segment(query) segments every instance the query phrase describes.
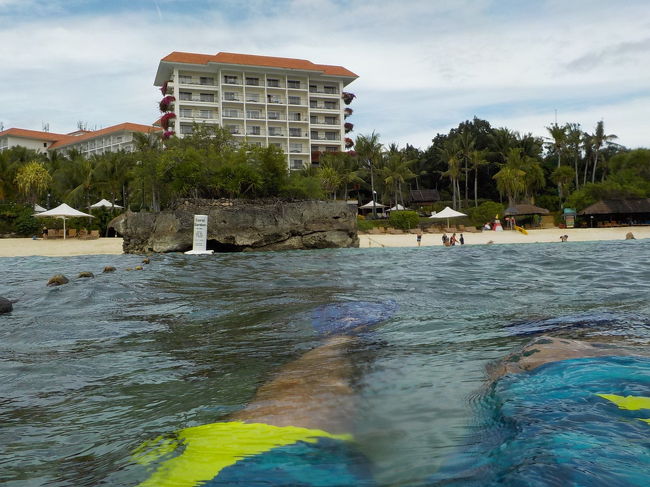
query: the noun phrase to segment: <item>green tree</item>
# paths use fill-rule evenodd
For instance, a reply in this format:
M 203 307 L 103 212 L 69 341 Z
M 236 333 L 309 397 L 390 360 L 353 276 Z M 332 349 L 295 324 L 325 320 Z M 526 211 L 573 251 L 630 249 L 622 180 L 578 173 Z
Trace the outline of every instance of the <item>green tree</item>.
M 475 150 L 470 153 L 469 159 L 471 167 L 474 172 L 474 197 L 475 207 L 479 206 L 478 205 L 478 178 L 479 168 L 488 164 L 488 162 L 485 158 L 487 150 Z
M 460 208 L 460 188 L 458 182 L 460 174 L 460 164 L 459 151 L 457 143 L 454 139 L 449 139 L 445 145 L 439 151 L 441 159 L 445 161 L 447 165 L 447 170 L 441 174 L 447 177 L 449 177 L 452 189 L 452 207 L 455 209 Z
M 374 175 L 377 168 L 381 162 L 383 157 L 383 145 L 379 142 L 380 134 L 373 132 L 369 135 L 359 135 L 356 140 L 355 146 L 358 157 L 362 166 L 369 171 L 370 177 L 370 183 L 373 201 L 376 202 L 375 183 Z M 373 218 L 376 218 L 376 208 L 374 205 L 372 211 Z
M 558 186 L 559 190 L 558 196 L 560 200 L 560 208 L 562 208 L 562 204 L 566 195 L 567 195 L 570 189 L 572 182 L 574 178 L 574 173 L 573 169 L 568 166 L 560 166 L 555 169 L 551 175 L 551 180 Z
M 391 188 L 393 192 L 395 205 L 401 202 L 402 206 L 405 206 L 402 190 L 404 185 L 407 181 L 416 177 L 413 173 L 410 168 L 413 163 L 411 160 L 407 160 L 405 155 L 395 144 L 391 144 L 386 155 L 385 163 L 380 170 L 381 178 L 388 188 Z
M 19 168 L 15 177 L 15 182 L 20 192 L 25 195 L 26 199 L 31 205 L 35 204 L 38 196 L 48 189 L 52 182 L 52 178 L 43 163 L 38 161 L 32 161 Z

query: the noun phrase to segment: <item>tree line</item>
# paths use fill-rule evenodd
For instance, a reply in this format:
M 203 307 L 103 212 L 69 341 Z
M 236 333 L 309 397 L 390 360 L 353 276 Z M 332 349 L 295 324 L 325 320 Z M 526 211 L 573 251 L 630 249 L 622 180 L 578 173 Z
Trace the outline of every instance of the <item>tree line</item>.
M 88 208 L 97 199 L 104 198 L 135 211 L 165 209 L 181 198 L 213 198 L 358 199 L 362 202 L 371 200 L 374 191 L 376 201 L 389 205 L 408 205 L 410 189 L 436 189 L 442 199 L 456 209 L 476 207 L 482 202 L 490 201 L 508 204 L 527 202 L 556 211 L 565 206 L 580 209 L 602 198 L 650 197 L 650 151 L 642 149 L 632 151 L 616 143 L 616 136 L 606 133 L 603 121 L 597 123 L 592 133 L 583 131 L 578 124 L 550 124 L 546 138 L 524 134 L 505 128 L 493 128 L 488 121 L 475 118 L 460 124 L 445 134 L 437 134 L 428 148 L 423 150 L 410 146 L 384 145 L 377 133 L 356 136 L 354 151 L 321 153 L 320 162 L 298 171 L 287 171 L 286 156 L 280 149 L 237 142 L 228 131 L 218 127 L 195 125 L 192 135 L 162 141 L 157 134 L 135 134 L 135 150 L 131 152 L 114 152 L 84 157 L 80 152 L 52 153 L 49 157 L 21 147 L 16 147 L 0 152 L 0 201 L 53 206 L 63 201 L 80 209 Z

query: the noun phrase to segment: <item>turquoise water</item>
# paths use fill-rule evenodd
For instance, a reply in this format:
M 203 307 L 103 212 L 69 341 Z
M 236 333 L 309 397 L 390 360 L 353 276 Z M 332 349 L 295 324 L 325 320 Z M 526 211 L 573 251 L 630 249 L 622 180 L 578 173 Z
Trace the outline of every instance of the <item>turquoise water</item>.
M 93 256 L 58 258 L 0 258 L 0 295 L 17 301 L 11 314 L 0 317 L 0 483 L 9 486 L 134 486 L 149 474 L 132 460 L 130 453 L 144 441 L 176 430 L 217 421 L 246 406 L 257 389 L 281 367 L 322 342 L 311 326 L 311 311 L 333 302 L 394 300 L 399 306 L 396 314 L 350 351 L 356 407 L 353 432 L 380 485 L 420 485 L 459 453 L 474 448 L 486 391 L 485 366 L 526 342 L 541 328 L 564 329 L 565 336 L 621 335 L 647 347 L 650 310 L 650 240 L 620 242 L 330 250 L 216 255 L 212 257 L 156 255 L 143 272 L 124 270 L 142 262 L 139 256 Z M 48 289 L 44 283 L 57 272 L 69 276 L 70 284 Z M 94 271 L 95 280 L 75 279 L 79 271 Z M 117 273 L 101 274 L 104 265 L 115 265 Z

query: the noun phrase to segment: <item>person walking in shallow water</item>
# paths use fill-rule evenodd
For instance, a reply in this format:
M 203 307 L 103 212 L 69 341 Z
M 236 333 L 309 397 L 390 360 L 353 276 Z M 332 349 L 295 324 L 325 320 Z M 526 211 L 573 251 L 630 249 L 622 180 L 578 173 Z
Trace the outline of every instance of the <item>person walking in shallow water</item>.
M 450 239 L 450 244 L 451 246 L 455 246 L 457 242 L 457 240 L 456 233 L 453 233 Z
M 419 227 L 417 230 L 416 237 L 416 239 L 418 247 L 422 246 L 421 245 L 422 235 L 422 231 Z
M 464 245 L 465 241 L 464 240 L 463 234 L 461 232 L 459 239 L 460 245 Z

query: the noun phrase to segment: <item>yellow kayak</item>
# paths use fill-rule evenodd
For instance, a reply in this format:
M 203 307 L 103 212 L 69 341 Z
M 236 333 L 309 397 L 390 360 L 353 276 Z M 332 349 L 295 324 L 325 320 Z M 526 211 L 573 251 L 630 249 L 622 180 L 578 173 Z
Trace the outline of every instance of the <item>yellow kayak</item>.
M 523 227 L 517 226 L 515 224 L 514 228 L 519 232 L 525 235 L 527 235 L 528 234 L 527 229 L 526 231 Z

